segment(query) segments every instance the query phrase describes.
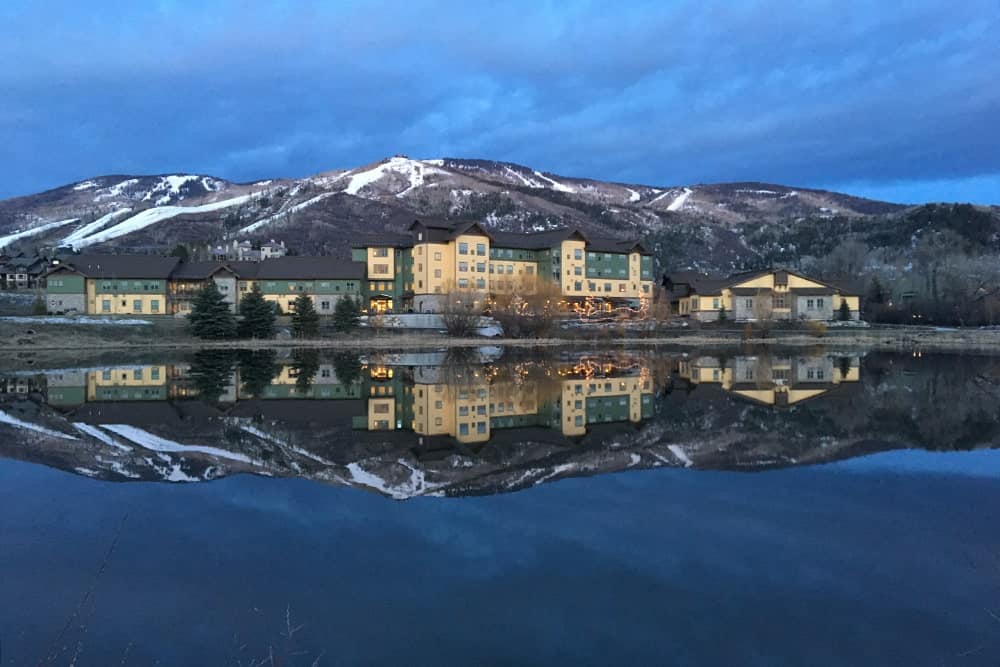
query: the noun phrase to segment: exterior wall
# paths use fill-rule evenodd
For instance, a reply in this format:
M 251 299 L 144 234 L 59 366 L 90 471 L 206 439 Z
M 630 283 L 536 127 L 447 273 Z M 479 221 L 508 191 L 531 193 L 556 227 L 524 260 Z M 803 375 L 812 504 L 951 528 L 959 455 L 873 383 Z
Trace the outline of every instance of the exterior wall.
M 87 310 L 88 314 L 107 315 L 168 315 L 166 280 L 153 280 L 119 281 L 87 278 Z
M 562 295 L 567 298 L 577 297 L 582 298 L 588 297 L 586 270 L 586 243 L 581 240 L 569 239 L 561 243 L 559 256 L 561 261 L 560 284 Z
M 812 320 L 832 320 L 834 313 L 833 308 L 834 294 L 823 296 L 794 296 L 794 309 L 795 317 L 799 319 Z
M 255 284 L 260 288 L 265 300 L 278 305 L 282 313 L 290 313 L 293 309 L 292 304 L 303 293 L 308 294 L 315 308 L 320 315 L 332 315 L 338 301 L 346 296 L 356 299 L 361 299 L 361 283 L 357 280 L 330 279 L 326 280 L 268 280 L 239 281 L 239 294 L 244 295 L 253 289 Z

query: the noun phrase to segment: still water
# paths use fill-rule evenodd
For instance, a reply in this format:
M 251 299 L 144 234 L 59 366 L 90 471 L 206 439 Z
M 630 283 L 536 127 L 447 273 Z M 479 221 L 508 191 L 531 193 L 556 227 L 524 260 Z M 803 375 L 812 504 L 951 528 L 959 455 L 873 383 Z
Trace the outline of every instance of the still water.
M 482 347 L 475 350 L 382 355 L 307 351 L 210 352 L 74 368 L 14 370 L 0 376 L 0 661 L 5 665 L 681 664 L 686 665 L 1000 665 L 1000 411 L 1000 360 L 982 357 L 867 354 L 825 350 L 530 353 Z

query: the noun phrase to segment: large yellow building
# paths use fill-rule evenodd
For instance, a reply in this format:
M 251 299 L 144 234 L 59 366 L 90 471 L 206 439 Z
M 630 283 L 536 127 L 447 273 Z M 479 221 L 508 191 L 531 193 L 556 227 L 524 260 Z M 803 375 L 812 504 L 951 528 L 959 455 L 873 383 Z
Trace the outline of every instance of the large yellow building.
M 724 317 L 738 321 L 773 320 L 831 320 L 840 318 L 846 313 L 848 319 L 857 320 L 860 315 L 860 296 L 837 286 L 784 269 L 771 269 L 753 272 L 736 274 L 727 278 L 715 278 L 693 272 L 668 273 L 664 279 L 664 286 L 669 292 L 674 313 L 703 321 L 716 320 Z
M 488 230 L 476 223 L 454 224 L 415 221 L 405 235 L 388 235 L 355 244 L 353 259 L 365 264 L 365 306 L 371 310 L 395 312 L 439 312 L 447 300 L 457 294 L 484 299 L 501 294 L 533 294 L 545 283 L 553 286 L 567 306 L 590 299 L 611 305 L 639 305 L 642 299 L 652 297 L 654 281 L 651 255 L 636 241 L 595 237 L 572 229 L 523 234 Z

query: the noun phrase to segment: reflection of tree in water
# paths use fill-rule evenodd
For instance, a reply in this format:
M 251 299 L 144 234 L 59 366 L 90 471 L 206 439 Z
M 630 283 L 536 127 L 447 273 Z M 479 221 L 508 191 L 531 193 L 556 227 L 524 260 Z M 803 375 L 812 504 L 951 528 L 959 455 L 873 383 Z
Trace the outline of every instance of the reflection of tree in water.
M 301 393 L 305 393 L 311 388 L 313 380 L 319 369 L 319 352 L 315 349 L 308 349 L 298 348 L 292 351 L 292 362 L 291 367 L 296 380 L 296 388 Z
M 361 362 L 358 354 L 344 351 L 333 354 L 333 362 L 334 370 L 340 384 L 346 386 L 350 386 L 357 382 L 361 375 Z
M 235 352 L 231 350 L 212 350 L 200 350 L 194 354 L 189 372 L 195 387 L 200 397 L 207 402 L 217 402 L 230 383 L 236 358 Z
M 239 355 L 239 365 L 240 377 L 244 391 L 255 397 L 259 396 L 270 383 L 280 370 L 276 360 L 276 352 L 272 350 L 240 350 Z

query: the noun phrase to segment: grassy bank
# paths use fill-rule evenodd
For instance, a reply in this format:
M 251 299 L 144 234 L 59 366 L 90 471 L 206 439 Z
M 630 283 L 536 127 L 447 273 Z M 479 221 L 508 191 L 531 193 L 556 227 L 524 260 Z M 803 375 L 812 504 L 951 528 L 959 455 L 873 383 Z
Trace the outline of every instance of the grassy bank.
M 29 321 L 0 321 L 0 339 L 4 340 L 3 357 L 28 359 L 44 352 L 46 358 L 119 351 L 208 349 L 217 348 L 294 348 L 399 350 L 490 345 L 517 347 L 550 347 L 586 345 L 597 347 L 623 347 L 650 346 L 707 348 L 768 344 L 792 347 L 825 346 L 869 350 L 913 350 L 1000 353 L 1000 330 L 960 329 L 939 329 L 915 327 L 832 329 L 822 335 L 800 330 L 771 331 L 765 339 L 758 335 L 748 340 L 739 330 L 700 330 L 674 329 L 649 335 L 619 330 L 568 331 L 557 337 L 538 339 L 451 338 L 437 333 L 401 332 L 360 330 L 350 334 L 329 334 L 316 339 L 279 338 L 260 341 L 202 341 L 188 334 L 184 321 L 164 319 L 142 326 L 91 325 L 63 323 L 51 324 Z

